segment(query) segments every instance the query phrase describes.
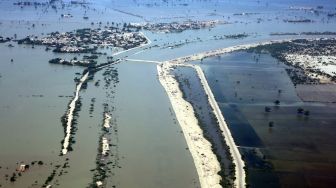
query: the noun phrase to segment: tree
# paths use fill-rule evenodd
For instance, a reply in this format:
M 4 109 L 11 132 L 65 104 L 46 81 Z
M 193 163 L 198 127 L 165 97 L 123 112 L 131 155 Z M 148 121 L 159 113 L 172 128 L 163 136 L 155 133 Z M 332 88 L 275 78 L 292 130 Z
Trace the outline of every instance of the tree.
M 310 111 L 308 110 L 304 112 L 305 117 L 306 116 L 309 116 L 310 115 Z
M 278 100 L 274 101 L 275 106 L 276 105 L 279 105 L 281 103 L 279 102 L 281 101 Z
M 16 174 L 14 172 L 10 179 L 11 182 L 15 182 L 16 180 Z
M 304 109 L 300 107 L 300 108 L 297 109 L 297 113 L 300 114 L 302 114 L 304 110 Z

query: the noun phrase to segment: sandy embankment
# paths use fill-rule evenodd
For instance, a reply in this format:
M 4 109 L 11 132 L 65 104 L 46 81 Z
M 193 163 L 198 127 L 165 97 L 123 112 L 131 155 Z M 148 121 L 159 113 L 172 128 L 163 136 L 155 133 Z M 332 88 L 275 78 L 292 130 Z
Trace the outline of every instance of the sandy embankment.
M 64 140 L 62 151 L 62 154 L 65 155 L 68 151 L 69 142 L 71 134 L 72 124 L 73 118 L 73 114 L 75 109 L 76 103 L 79 98 L 79 92 L 83 83 L 87 80 L 89 74 L 88 72 L 79 80 L 81 81 L 77 84 L 76 89 L 75 96 L 69 105 L 69 109 L 67 114 L 66 116 L 67 120 L 66 129 L 66 134 Z
M 162 85 L 166 91 L 176 115 L 176 117 L 181 127 L 185 137 L 187 143 L 195 164 L 199 178 L 200 184 L 202 188 L 217 188 L 221 187 L 219 183 L 220 183 L 221 177 L 217 174 L 220 170 L 220 165 L 216 157 L 211 148 L 211 143 L 204 138 L 202 129 L 200 128 L 193 109 L 191 104 L 184 100 L 182 96 L 182 93 L 179 88 L 178 83 L 169 72 L 170 68 L 170 64 L 165 63 L 157 66 L 158 71 L 159 79 Z
M 285 39 L 281 40 L 275 40 L 257 43 L 247 44 L 240 45 L 229 47 L 219 49 L 200 53 L 182 57 L 166 61 L 163 63 L 172 63 L 177 64 L 184 63 L 192 61 L 200 60 L 206 58 L 221 55 L 227 53 L 228 53 L 239 50 L 243 50 L 255 47 L 262 45 L 266 45 L 276 43 L 280 43 L 284 42 L 293 41 L 290 39 Z

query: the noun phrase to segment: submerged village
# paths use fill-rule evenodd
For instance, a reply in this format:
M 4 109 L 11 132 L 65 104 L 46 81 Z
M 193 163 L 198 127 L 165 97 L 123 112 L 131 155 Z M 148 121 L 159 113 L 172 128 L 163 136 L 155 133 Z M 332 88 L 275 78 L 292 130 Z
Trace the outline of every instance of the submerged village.
M 0 187 L 48 187 L 148 187 L 218 188 L 234 187 L 238 188 L 251 187 L 329 187 L 336 184 L 335 151 L 333 144 L 336 119 L 334 115 L 336 108 L 336 34 L 333 30 L 336 24 L 336 6 L 329 0 L 314 2 L 251 1 L 239 3 L 227 1 L 148 1 L 128 0 L 124 2 L 80 0 L 73 1 L 55 0 L 0 2 L 0 12 L 10 17 L 0 20 L 0 47 L 2 51 L 0 69 L 0 108 L 1 142 L 13 144 L 0 145 Z
M 97 54 L 102 54 L 96 51 L 99 49 L 112 47 L 124 49 L 125 50 L 137 47 L 147 42 L 147 40 L 143 34 L 134 32 L 127 32 L 123 31 L 116 27 L 111 27 L 104 29 L 89 29 L 91 28 L 84 29 L 80 29 L 73 32 L 69 32 L 63 33 L 56 32 L 52 33 L 45 37 L 41 38 L 30 36 L 20 40 L 18 40 L 18 44 L 41 45 L 46 46 L 46 51 L 53 48 L 52 52 L 61 53 L 91 53 L 91 56 L 85 56 L 83 60 L 66 60 L 58 58 L 49 61 L 50 63 L 59 64 L 72 65 L 89 66 L 97 63 L 94 60 L 98 58 Z

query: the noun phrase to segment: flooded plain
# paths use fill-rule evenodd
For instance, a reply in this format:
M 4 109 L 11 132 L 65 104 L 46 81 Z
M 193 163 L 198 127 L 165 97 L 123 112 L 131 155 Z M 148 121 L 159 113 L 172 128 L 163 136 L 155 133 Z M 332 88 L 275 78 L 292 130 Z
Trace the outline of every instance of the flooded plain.
M 326 186 L 325 182 L 333 183 L 335 179 L 335 168 L 329 165 L 335 162 L 332 157 L 336 154 L 332 149 L 331 141 L 335 135 L 333 130 L 336 120 L 332 112 L 336 106 L 331 103 L 304 102 L 297 96 L 295 88 L 285 70 L 286 66 L 269 55 L 244 52 L 233 52 L 233 53 L 195 63 L 200 65 L 203 69 L 213 92 L 237 144 L 246 159 L 248 167 L 249 181 L 253 187 L 293 187 Z M 306 116 L 297 112 L 299 108 L 310 111 L 310 115 Z M 276 104 L 277 99 L 281 104 Z
M 96 171 L 102 125 L 106 107 L 111 113 L 113 130 L 109 135 L 111 151 L 107 159 L 112 163 L 107 180 L 107 187 L 199 187 L 198 175 L 180 128 L 165 92 L 157 79 L 156 63 L 133 61 L 123 61 L 104 70 L 97 72 L 94 77 L 80 93 L 81 108 L 77 113 L 75 139 L 72 152 L 64 156 L 59 156 L 64 135 L 61 119 L 67 110 L 67 106 L 73 97 L 76 85 L 75 79 L 83 72 L 84 68 L 72 66 L 48 64 L 49 60 L 56 57 L 67 58 L 82 57 L 84 54 L 59 54 L 48 51 L 43 46 L 20 45 L 12 41 L 13 47 L 9 47 L 7 43 L 0 43 L 0 51 L 0 183 L 1 187 L 41 187 L 55 169 L 57 174 L 53 181 L 54 187 L 89 187 L 93 182 Z M 268 55 L 238 52 L 233 54 L 197 62 L 203 69 L 213 92 L 236 141 L 242 153 L 246 153 L 249 165 L 250 181 L 255 187 L 284 186 L 291 186 L 299 179 L 311 185 L 322 178 L 326 183 L 334 181 L 335 168 L 329 164 L 335 164 L 335 152 L 332 145 L 335 120 L 332 113 L 336 107 L 332 104 L 306 103 L 301 101 L 287 75 L 283 65 Z M 11 0 L 0 1 L 0 13 L 7 16 L 0 19 L 0 36 L 20 39 L 30 35 L 43 36 L 48 33 L 57 31 L 64 32 L 87 27 L 95 28 L 107 26 L 114 23 L 166 22 L 192 20 L 212 20 L 219 19 L 229 22 L 210 29 L 190 30 L 179 33 L 159 33 L 143 31 L 152 42 L 150 46 L 127 52 L 115 57 L 145 60 L 162 61 L 196 53 L 234 45 L 265 41 L 273 39 L 309 37 L 313 38 L 318 36 L 272 36 L 271 32 L 299 32 L 332 31 L 335 27 L 336 18 L 330 18 L 326 15 L 336 9 L 333 1 L 253 1 L 235 2 L 229 1 L 168 1 L 170 3 L 146 1 L 91 1 L 86 5 L 72 5 L 67 0 L 64 7 L 55 9 L 51 7 L 39 6 L 15 6 Z M 23 173 L 13 184 L 9 179 L 20 163 L 30 164 L 30 169 Z M 325 5 L 319 14 L 304 10 L 290 9 L 290 7 L 314 7 Z M 213 36 L 229 35 L 247 33 L 248 37 L 240 39 L 217 39 Z M 282 20 L 298 18 L 314 19 L 313 23 L 287 23 Z M 299 106 L 310 110 L 311 116 L 307 118 L 296 115 L 296 110 Z M 103 55 L 98 58 L 98 63 L 105 63 L 107 58 Z M 69 13 L 74 17 L 62 19 L 61 14 Z M 111 49 L 103 49 L 109 56 L 116 52 Z M 265 113 L 265 106 L 271 107 L 271 113 Z M 276 107 L 273 100 L 279 100 L 281 105 Z M 270 129 L 269 121 L 274 122 L 274 126 Z M 116 81 L 112 73 L 118 72 Z M 260 148 L 257 152 L 248 148 Z

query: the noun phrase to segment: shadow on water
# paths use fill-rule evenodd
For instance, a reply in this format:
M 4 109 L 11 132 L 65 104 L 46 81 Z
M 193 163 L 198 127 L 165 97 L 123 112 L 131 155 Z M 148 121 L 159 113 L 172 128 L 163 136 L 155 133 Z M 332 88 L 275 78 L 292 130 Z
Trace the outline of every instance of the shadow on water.
M 232 133 L 236 143 L 238 146 L 251 147 L 263 147 L 263 144 L 259 137 L 254 130 L 248 121 L 242 113 L 237 105 L 231 104 L 227 105 L 227 104 L 220 103 L 219 105 L 221 110 L 224 115 L 225 119 L 229 126 L 231 133 Z

